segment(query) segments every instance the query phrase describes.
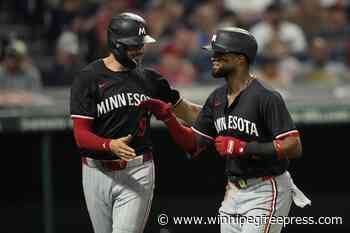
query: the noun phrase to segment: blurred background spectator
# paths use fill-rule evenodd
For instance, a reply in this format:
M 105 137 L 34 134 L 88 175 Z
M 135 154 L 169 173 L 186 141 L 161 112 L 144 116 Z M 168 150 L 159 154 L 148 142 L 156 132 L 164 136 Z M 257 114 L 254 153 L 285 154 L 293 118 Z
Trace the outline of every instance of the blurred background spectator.
M 287 89 L 290 84 L 290 79 L 287 77 L 285 72 L 283 72 L 283 68 L 282 68 L 278 58 L 277 56 L 269 55 L 267 56 L 262 56 L 260 59 L 260 63 L 259 67 L 256 72 L 257 73 L 256 77 L 260 80 L 262 81 L 268 86 L 275 89 L 279 90 L 283 89 Z
M 50 45 L 54 45 L 57 39 L 61 34 L 65 30 L 72 27 L 75 19 L 81 14 L 82 4 L 81 0 L 63 0 L 56 6 L 52 6 L 52 8 L 48 9 L 48 12 L 46 16 L 47 32 L 46 38 Z
M 347 44 L 350 38 L 350 33 L 349 18 L 347 14 L 346 6 L 344 1 L 331 0 L 323 1 L 323 5 L 325 12 L 325 20 L 321 27 L 319 31 L 315 33 L 315 36 L 324 38 L 327 42 L 329 49 L 329 59 L 341 61 L 345 61 L 346 58 Z
M 39 91 L 41 88 L 41 79 L 40 74 L 38 70 L 31 62 L 26 44 L 20 40 L 12 40 L 5 49 L 4 58 L 0 66 L 0 88 L 3 90 L 16 90 L 35 91 Z
M 254 24 L 261 19 L 263 13 L 266 7 L 274 1 L 272 0 L 258 0 L 240 1 L 224 0 L 224 7 L 228 10 L 233 12 L 237 12 L 238 16 L 244 23 L 248 27 Z
M 169 44 L 163 48 L 161 52 L 160 63 L 157 68 L 160 73 L 169 80 L 170 84 L 177 86 L 189 86 L 194 85 L 197 77 L 195 69 L 193 65 L 184 59 L 184 52 L 180 48 L 176 47 L 176 44 Z
M 43 85 L 51 87 L 69 87 L 72 83 L 74 76 L 83 66 L 82 60 L 79 56 L 79 50 L 80 48 L 78 36 L 74 33 L 70 31 L 67 31 L 62 33 L 58 39 L 56 47 L 54 61 L 52 65 L 45 70 L 43 70 Z
M 298 80 L 299 82 L 312 84 L 314 85 L 332 87 L 343 84 L 345 82 L 350 80 L 349 71 L 345 64 L 336 60 L 330 59 L 331 55 L 331 48 L 328 41 L 323 38 L 314 38 L 311 42 L 310 47 L 308 51 L 307 58 L 306 62 L 303 63 L 302 71 Z
M 285 12 L 283 6 L 279 3 L 272 3 L 266 7 L 262 20 L 252 27 L 251 30 L 252 34 L 255 36 L 258 43 L 258 49 L 259 53 L 265 53 L 270 52 L 277 42 L 284 47 L 287 53 L 296 54 L 300 54 L 304 52 L 306 48 L 306 41 L 304 33 L 300 27 L 296 24 L 287 21 L 284 17 Z
M 9 41 L 7 45 L 4 49 L 4 56 L 2 61 L 0 65 L 0 106 L 27 106 L 32 104 L 35 99 L 32 94 L 39 92 L 42 86 L 40 73 L 36 66 L 32 62 L 30 57 L 28 54 L 28 50 L 26 45 L 23 41 L 15 39 L 16 40 Z
M 237 26 L 250 30 L 256 37 L 259 47 L 258 57 L 254 65 L 256 76 L 275 87 L 285 88 L 307 82 L 313 85 L 327 85 L 336 86 L 349 81 L 348 74 L 348 67 L 350 63 L 349 14 L 350 10 L 348 1 L 342 0 L 259 0 L 241 1 L 219 0 L 146 0 L 142 1 L 124 0 L 14 0 L 0 2 L 0 41 L 1 89 L 11 88 L 39 91 L 42 83 L 45 88 L 54 87 L 69 87 L 76 71 L 89 62 L 107 54 L 106 28 L 111 17 L 117 13 L 128 11 L 137 13 L 145 17 L 149 25 L 148 31 L 159 43 L 147 47 L 147 52 L 144 59 L 145 65 L 155 67 L 174 85 L 187 86 L 218 84 L 211 76 L 210 54 L 200 48 L 208 43 L 216 27 Z M 22 39 L 16 43 L 11 42 L 13 52 L 8 54 L 6 49 L 13 39 Z M 19 50 L 20 44 L 26 49 Z M 17 44 L 16 49 L 13 49 L 13 44 Z M 16 77 L 8 80 L 7 76 Z
M 324 24 L 325 18 L 326 18 L 325 11 L 324 7 L 322 5 L 320 0 L 301 0 L 297 1 L 286 10 L 286 17 L 290 22 L 294 22 L 295 24 L 300 26 L 303 31 L 305 36 L 308 40 L 318 32 L 320 31 Z

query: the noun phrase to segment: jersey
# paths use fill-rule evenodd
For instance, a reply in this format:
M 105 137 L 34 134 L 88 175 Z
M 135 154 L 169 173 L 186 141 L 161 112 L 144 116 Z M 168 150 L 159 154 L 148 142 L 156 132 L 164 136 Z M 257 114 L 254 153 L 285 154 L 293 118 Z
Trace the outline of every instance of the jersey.
M 290 132 L 294 132 L 296 128 L 281 96 L 278 92 L 269 89 L 262 85 L 258 80 L 254 79 L 236 98 L 233 103 L 229 106 L 227 96 L 228 92 L 228 88 L 227 84 L 214 90 L 207 99 L 204 106 L 192 128 L 198 134 L 208 138 L 214 138 L 218 136 L 231 136 L 247 142 L 257 141 L 258 142 L 270 142 Z M 282 174 L 288 167 L 289 163 L 288 159 L 284 159 L 280 160 L 276 158 L 266 159 L 259 159 L 253 156 L 246 157 L 226 157 L 226 172 L 228 176 L 233 176 L 241 178 L 248 178 Z
M 93 119 L 93 125 L 92 132 L 97 135 L 104 138 L 114 139 L 126 136 L 130 133 L 133 137 L 130 146 L 135 149 L 136 154 L 141 154 L 148 150 L 152 150 L 150 135 L 150 114 L 149 114 L 137 107 L 141 101 L 151 98 L 157 98 L 169 102 L 164 95 L 164 83 L 167 83 L 159 73 L 150 69 L 145 69 L 141 67 L 128 71 L 113 72 L 106 67 L 102 59 L 91 63 L 81 70 L 75 78 L 71 88 L 70 105 L 71 116 L 90 119 Z M 112 152 L 101 152 L 91 151 L 84 149 L 79 149 L 80 155 L 97 159 L 107 160 L 116 158 Z M 165 88 L 172 90 L 168 84 Z

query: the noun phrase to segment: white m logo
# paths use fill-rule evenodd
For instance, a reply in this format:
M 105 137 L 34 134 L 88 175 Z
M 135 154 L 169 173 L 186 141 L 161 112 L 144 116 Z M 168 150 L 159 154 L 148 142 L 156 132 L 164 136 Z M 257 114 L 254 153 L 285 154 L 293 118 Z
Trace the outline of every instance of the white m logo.
M 138 34 L 141 35 L 145 35 L 146 33 L 146 31 L 144 27 L 140 27 L 139 30 Z

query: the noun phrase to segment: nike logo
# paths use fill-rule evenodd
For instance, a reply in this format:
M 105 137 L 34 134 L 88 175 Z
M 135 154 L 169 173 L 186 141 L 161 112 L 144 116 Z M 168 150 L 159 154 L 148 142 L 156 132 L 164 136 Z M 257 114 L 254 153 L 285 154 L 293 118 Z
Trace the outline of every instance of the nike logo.
M 109 83 L 107 82 L 103 82 L 99 84 L 98 83 L 98 87 L 101 89 L 107 85 Z
M 218 101 L 216 99 L 213 103 L 213 107 L 217 107 L 221 105 L 222 104 Z

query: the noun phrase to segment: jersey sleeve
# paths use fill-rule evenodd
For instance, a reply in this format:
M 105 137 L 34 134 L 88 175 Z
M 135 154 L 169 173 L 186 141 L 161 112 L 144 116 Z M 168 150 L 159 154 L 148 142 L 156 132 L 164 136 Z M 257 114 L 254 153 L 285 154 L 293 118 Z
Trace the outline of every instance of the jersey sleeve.
M 217 135 L 217 133 L 214 124 L 213 115 L 212 100 L 212 96 L 213 95 L 209 96 L 204 105 L 195 122 L 192 127 L 193 131 L 204 138 L 211 140 L 213 140 Z
M 270 132 L 273 138 L 273 139 L 277 139 L 283 136 L 285 136 L 291 133 L 297 132 L 295 125 L 287 108 L 285 103 L 280 94 L 274 93 L 265 98 L 263 105 L 263 117 L 267 128 Z
M 154 94 L 153 98 L 159 99 L 165 102 L 174 104 L 179 99 L 179 95 L 178 91 L 172 88 L 167 80 L 158 72 L 152 69 L 145 69 L 145 70 L 147 74 L 152 80 L 154 84 Z
M 90 72 L 84 71 L 79 72 L 75 78 L 71 88 L 70 103 L 70 109 L 71 117 L 85 118 L 90 119 L 94 119 L 96 115 L 96 100 L 94 90 L 94 84 L 92 79 L 88 76 Z

